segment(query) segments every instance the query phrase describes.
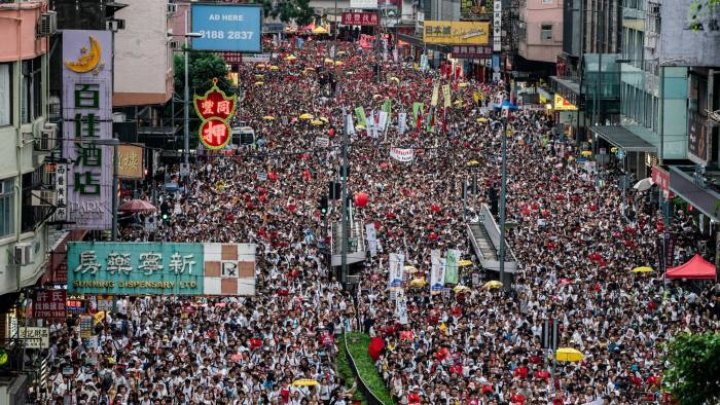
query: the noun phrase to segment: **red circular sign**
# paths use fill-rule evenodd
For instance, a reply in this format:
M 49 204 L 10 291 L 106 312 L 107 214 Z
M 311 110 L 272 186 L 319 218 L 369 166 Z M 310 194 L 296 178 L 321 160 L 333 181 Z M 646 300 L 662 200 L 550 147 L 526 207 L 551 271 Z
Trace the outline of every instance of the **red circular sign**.
M 211 118 L 205 121 L 204 121 L 199 130 L 200 140 L 206 148 L 214 150 L 223 148 L 228 144 L 231 138 L 231 134 L 229 126 L 220 118 Z

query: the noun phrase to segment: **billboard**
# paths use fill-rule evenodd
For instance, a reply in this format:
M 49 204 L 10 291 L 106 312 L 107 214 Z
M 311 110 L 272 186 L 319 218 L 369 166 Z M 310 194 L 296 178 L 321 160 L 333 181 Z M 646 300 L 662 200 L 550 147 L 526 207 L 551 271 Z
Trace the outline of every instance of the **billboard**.
M 559 111 L 577 111 L 577 107 L 567 100 L 560 95 L 555 93 L 554 98 L 554 102 L 553 106 L 554 110 Z
M 342 12 L 342 24 L 345 25 L 370 26 L 378 26 L 378 14 L 374 12 Z
M 262 7 L 258 5 L 232 4 L 202 4 L 192 3 L 191 8 L 191 26 L 192 32 L 201 34 L 202 38 L 192 38 L 192 50 L 223 51 L 258 53 L 262 51 L 261 39 L 262 31 L 261 25 L 262 19 Z
M 67 166 L 67 203 L 66 217 L 73 221 L 68 227 L 74 229 L 106 230 L 111 227 L 112 214 L 110 204 L 112 193 L 113 147 L 98 145 L 98 141 L 106 141 L 112 138 L 112 31 L 72 30 L 63 30 L 63 155 L 74 162 Z
M 688 112 L 688 147 L 687 151 L 688 159 L 699 165 L 706 166 L 710 158 L 709 154 L 711 145 L 710 142 L 708 129 L 705 124 L 706 120 L 705 118 L 696 112 Z
M 491 0 L 460 0 L 460 7 L 461 19 L 466 20 L 476 20 L 482 17 L 487 13 L 492 12 L 492 4 Z
M 185 243 L 96 243 L 76 242 L 69 244 L 68 257 L 68 291 L 72 293 L 91 294 L 132 295 L 255 295 L 255 244 Z
M 662 23 L 662 33 L 660 37 L 660 64 L 666 66 L 701 67 L 710 67 L 717 66 L 720 55 L 720 27 L 717 22 L 720 17 L 720 7 L 697 7 L 698 0 L 677 0 L 659 7 L 659 16 Z M 649 14 L 657 10 L 647 10 Z
M 444 21 L 424 21 L 424 32 L 423 39 L 425 43 L 433 44 L 452 45 L 489 45 L 490 24 L 486 22 Z

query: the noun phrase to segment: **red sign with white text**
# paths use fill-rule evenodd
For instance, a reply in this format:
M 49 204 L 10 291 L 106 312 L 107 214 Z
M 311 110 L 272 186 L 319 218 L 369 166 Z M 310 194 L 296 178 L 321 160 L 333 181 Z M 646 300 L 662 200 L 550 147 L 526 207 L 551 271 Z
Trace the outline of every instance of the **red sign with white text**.
M 377 13 L 371 12 L 342 12 L 342 24 L 345 25 L 370 26 L 378 26 L 378 17 Z
M 66 315 L 66 290 L 38 290 L 35 294 L 35 298 L 33 303 L 34 313 L 34 317 L 47 320 L 64 320 Z
M 228 144 L 231 135 L 229 126 L 222 120 L 218 118 L 211 118 L 204 121 L 200 128 L 201 140 L 204 145 L 210 149 L 219 149 Z
M 221 149 L 227 145 L 231 139 L 231 134 L 228 122 L 235 112 L 238 97 L 234 95 L 229 97 L 217 86 L 217 79 L 213 79 L 213 87 L 203 96 L 194 96 L 194 106 L 197 113 L 201 118 L 202 122 L 199 130 L 200 140 L 206 148 L 213 150 Z

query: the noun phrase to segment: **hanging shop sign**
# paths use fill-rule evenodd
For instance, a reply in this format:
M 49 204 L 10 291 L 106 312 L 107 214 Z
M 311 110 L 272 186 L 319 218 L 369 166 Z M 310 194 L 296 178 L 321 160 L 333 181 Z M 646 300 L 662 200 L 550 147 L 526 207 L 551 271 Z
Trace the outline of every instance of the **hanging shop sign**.
M 493 52 L 501 52 L 502 48 L 502 0 L 494 0 L 493 3 Z
M 205 147 L 212 150 L 216 150 L 224 148 L 231 141 L 231 130 L 228 124 L 235 112 L 237 101 L 237 95 L 227 96 L 217 85 L 217 78 L 215 78 L 211 89 L 202 96 L 194 96 L 194 102 L 195 110 L 202 120 L 199 131 L 200 140 Z
M 67 226 L 74 229 L 106 230 L 110 228 L 112 215 L 108 202 L 112 194 L 113 147 L 99 144 L 112 138 L 112 35 L 111 31 L 63 30 L 63 140 L 63 154 L 74 163 L 67 165 L 67 210 L 60 210 L 55 214 L 65 218 L 71 218 L 74 223 Z
M 48 349 L 50 345 L 49 344 L 49 328 L 43 327 L 19 327 L 19 336 L 24 345 L 25 348 L 32 349 Z
M 554 109 L 557 111 L 577 111 L 577 107 L 561 96 L 557 94 L 555 94 L 554 99 Z
M 33 301 L 34 317 L 37 318 L 47 320 L 64 320 L 66 315 L 66 309 L 67 295 L 65 290 L 37 290 Z
M 453 45 L 488 45 L 490 40 L 490 24 L 486 22 L 439 21 L 433 21 L 429 20 L 424 22 L 424 29 L 423 42 L 430 44 Z
M 125 179 L 142 179 L 144 176 L 144 149 L 142 145 L 123 144 L 118 146 L 118 177 Z
M 85 294 L 138 295 L 149 294 L 157 295 L 255 295 L 255 244 L 181 243 L 82 243 L 69 243 L 68 262 L 68 291 Z
M 342 12 L 342 25 L 367 26 L 378 26 L 378 14 L 374 12 Z
M 452 57 L 459 59 L 480 59 L 489 58 L 492 54 L 492 47 L 488 46 L 452 46 Z

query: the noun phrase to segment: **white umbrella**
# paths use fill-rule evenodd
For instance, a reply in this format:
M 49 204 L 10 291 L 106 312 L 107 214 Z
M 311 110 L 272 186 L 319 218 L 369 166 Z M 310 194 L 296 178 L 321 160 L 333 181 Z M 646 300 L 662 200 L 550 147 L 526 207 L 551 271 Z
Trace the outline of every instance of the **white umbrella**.
M 648 177 L 637 182 L 633 187 L 635 189 L 639 191 L 645 191 L 651 188 L 654 183 L 651 177 Z

